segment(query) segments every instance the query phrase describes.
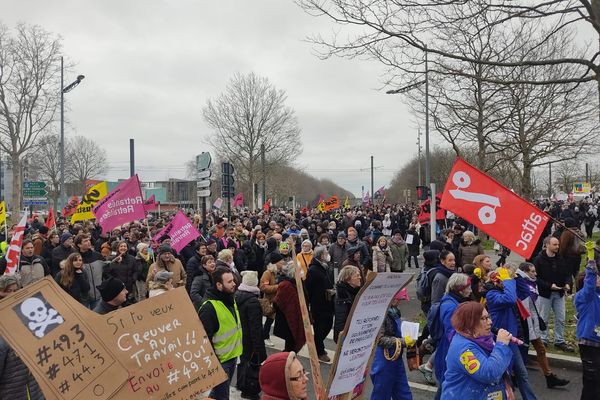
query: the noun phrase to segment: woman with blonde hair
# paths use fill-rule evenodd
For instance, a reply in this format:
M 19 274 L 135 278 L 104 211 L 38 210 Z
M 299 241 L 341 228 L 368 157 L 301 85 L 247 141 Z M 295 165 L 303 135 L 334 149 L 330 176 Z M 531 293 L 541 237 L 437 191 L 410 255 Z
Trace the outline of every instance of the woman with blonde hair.
M 87 275 L 83 273 L 83 262 L 81 254 L 77 253 L 72 253 L 64 260 L 60 264 L 61 269 L 56 276 L 55 280 L 62 288 L 76 300 L 83 304 L 90 289 L 90 285 L 87 278 Z
M 384 236 L 380 236 L 377 241 L 377 245 L 373 247 L 373 271 L 380 272 L 391 272 L 391 265 L 393 261 L 393 258 L 390 247 L 388 245 L 388 239 Z
M 333 340 L 337 343 L 339 334 L 343 331 L 346 321 L 352 307 L 354 300 L 362 285 L 361 272 L 358 267 L 352 265 L 348 265 L 343 268 L 340 271 L 336 285 L 336 294 L 334 302 L 334 333 Z

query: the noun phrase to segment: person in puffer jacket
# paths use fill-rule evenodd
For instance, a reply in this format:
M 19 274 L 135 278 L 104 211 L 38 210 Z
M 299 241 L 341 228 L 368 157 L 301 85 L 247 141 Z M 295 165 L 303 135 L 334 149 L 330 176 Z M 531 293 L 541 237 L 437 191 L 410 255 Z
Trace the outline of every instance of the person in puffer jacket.
M 90 286 L 90 288 L 85 300 L 85 305 L 92 310 L 101 302 L 102 298 L 97 286 L 101 284 L 103 280 L 102 278 L 104 267 L 106 263 L 101 254 L 93 250 L 91 242 L 91 237 L 88 235 L 78 235 L 75 239 L 75 245 L 81 255 L 83 262 L 83 271 Z
M 588 400 L 600 398 L 600 348 L 600 277 L 596 261 L 588 261 L 585 272 L 580 273 L 577 286 L 579 289 L 575 297 L 575 306 L 578 318 L 576 333 L 579 342 L 580 356 L 582 361 L 583 373 L 583 386 L 581 396 L 581 400 Z

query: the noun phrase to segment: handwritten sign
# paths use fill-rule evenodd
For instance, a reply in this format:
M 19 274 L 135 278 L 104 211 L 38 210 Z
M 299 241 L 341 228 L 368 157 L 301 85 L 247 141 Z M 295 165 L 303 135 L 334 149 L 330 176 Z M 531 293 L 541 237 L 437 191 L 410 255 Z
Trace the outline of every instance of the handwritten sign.
M 228 378 L 224 372 L 185 289 L 179 288 L 106 315 L 102 324 L 98 328 L 109 344 L 117 353 L 117 357 L 125 364 L 130 375 L 125 386 L 116 394 L 115 399 L 194 399 L 204 392 Z
M 396 273 L 370 273 L 366 283 L 357 296 L 350 314 L 348 318 L 344 329 L 346 333 L 342 345 L 338 344 L 331 375 L 328 396 L 334 396 L 351 392 L 364 381 L 366 369 L 374 347 L 376 339 L 384 320 L 389 305 L 394 295 L 412 280 L 414 274 Z
M 91 311 L 87 310 L 64 291 L 50 278 L 45 278 L 0 301 L 0 333 L 26 364 L 36 379 L 47 398 L 58 399 L 109 399 L 126 383 L 128 375 L 124 366 L 111 352 L 104 339 L 97 332 L 92 324 Z
M 44 279 L 0 301 L 0 333 L 31 370 L 47 398 L 66 399 L 145 399 L 163 400 L 170 399 L 191 400 L 218 384 L 226 380 L 226 376 L 215 354 L 185 289 L 177 289 L 105 315 L 98 315 L 80 305 L 50 278 Z

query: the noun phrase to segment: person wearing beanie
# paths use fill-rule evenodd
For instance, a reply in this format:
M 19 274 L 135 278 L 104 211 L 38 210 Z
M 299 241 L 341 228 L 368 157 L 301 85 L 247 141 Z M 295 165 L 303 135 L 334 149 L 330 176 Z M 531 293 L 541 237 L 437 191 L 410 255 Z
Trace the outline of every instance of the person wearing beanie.
M 283 352 L 274 354 L 268 357 L 262 366 L 259 375 L 259 380 L 262 391 L 262 400 L 303 400 L 308 399 L 307 388 L 309 378 L 308 374 L 296 356 L 296 352 Z
M 408 246 L 404 240 L 400 231 L 397 229 L 393 231 L 391 239 L 388 243 L 392 255 L 391 272 L 404 272 L 407 260 L 408 254 Z
M 116 278 L 111 277 L 103 282 L 97 287 L 101 295 L 102 299 L 99 303 L 93 310 L 95 312 L 103 315 L 113 311 L 121 307 L 121 306 L 126 300 L 128 292 L 123 282 Z
M 173 287 L 175 288 L 186 285 L 187 275 L 184 267 L 180 260 L 176 258 L 174 250 L 168 245 L 163 244 L 158 249 L 156 262 L 155 262 L 149 267 L 149 271 L 146 280 L 149 287 L 151 282 L 152 282 L 156 273 L 163 270 L 168 271 L 173 273 Z
M 282 267 L 278 277 L 278 284 L 275 296 L 273 301 L 275 312 L 275 323 L 273 331 L 274 335 L 285 340 L 284 351 L 300 351 L 306 342 L 303 319 L 301 314 L 295 277 L 295 270 L 293 262 L 289 262 Z
M 47 237 L 49 230 L 45 225 L 41 225 L 39 228 L 37 233 L 32 236 L 32 241 L 34 245 L 34 255 L 39 256 L 41 255 L 43 244 L 47 239 Z
M 15 275 L 0 275 L 0 299 L 2 299 L 13 293 L 18 290 L 18 282 Z
M 260 281 L 260 290 L 263 292 L 265 300 L 269 302 L 271 311 L 273 300 L 276 295 L 278 288 L 278 284 L 277 279 L 285 263 L 281 254 L 277 253 L 272 253 L 270 258 L 271 262 L 267 265 L 266 269 L 262 275 Z M 267 346 L 273 346 L 273 344 L 270 340 L 270 331 L 275 319 L 275 314 L 273 310 L 270 314 L 264 316 L 266 317 L 263 329 L 263 338 Z
M 60 235 L 60 245 L 53 249 L 52 254 L 52 262 L 50 266 L 50 269 L 52 276 L 57 276 L 56 275 L 60 270 L 60 262 L 67 258 L 70 254 L 76 252 L 76 250 L 73 246 L 74 243 L 72 234 L 65 232 Z
M 257 376 L 246 371 L 260 369 L 260 365 L 267 357 L 264 341 L 262 335 L 262 309 L 259 300 L 260 290 L 258 287 L 258 273 L 255 271 L 241 271 L 242 278 L 242 282 L 235 294 L 235 298 L 241 320 L 242 332 L 242 339 L 243 351 L 240 357 L 237 376 L 237 383 L 236 387 L 242 392 L 242 398 L 253 399 L 259 399 L 260 388 L 256 381 L 252 381 L 251 376 Z
M 169 290 L 173 289 L 172 279 L 173 277 L 173 273 L 165 270 L 161 270 L 155 274 L 154 280 L 149 284 L 149 297 L 153 297 L 164 293 Z
M 198 312 L 200 320 L 219 360 L 223 369 L 227 375 L 227 380 L 213 388 L 209 397 L 219 400 L 229 400 L 230 383 L 235 371 L 237 359 L 243 352 L 243 337 L 240 314 L 234 296 L 237 285 L 232 270 L 224 266 L 218 266 L 212 274 L 213 286 L 207 290 L 201 306 Z
M 330 266 L 339 271 L 342 267 L 342 264 L 347 257 L 347 251 L 350 247 L 349 243 L 348 245 L 346 234 L 343 232 L 339 232 L 337 235 L 336 241 L 331 244 L 329 248 L 329 252 L 331 256 L 331 261 Z

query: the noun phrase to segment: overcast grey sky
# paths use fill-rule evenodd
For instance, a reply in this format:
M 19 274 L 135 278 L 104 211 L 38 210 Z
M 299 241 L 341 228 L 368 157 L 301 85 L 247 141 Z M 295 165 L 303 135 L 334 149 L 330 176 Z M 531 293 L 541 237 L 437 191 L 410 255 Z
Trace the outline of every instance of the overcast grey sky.
M 69 104 L 67 135 L 80 134 L 94 139 L 107 150 L 110 166 L 104 178 L 115 179 L 128 176 L 128 139 L 135 138 L 137 171 L 143 181 L 185 176 L 184 163 L 200 152 L 209 150 L 201 139 L 211 132 L 203 120 L 201 111 L 207 100 L 219 95 L 235 72 L 247 73 L 252 71 L 271 80 L 275 86 L 288 92 L 287 104 L 295 110 L 301 127 L 304 150 L 297 164 L 318 178 L 328 177 L 357 195 L 370 186 L 370 155 L 376 157 L 375 188 L 389 184 L 394 172 L 416 152 L 416 123 L 399 96 L 390 96 L 379 90 L 383 69 L 378 63 L 363 60 L 317 59 L 313 46 L 303 40 L 310 34 L 320 32 L 327 33 L 336 28 L 329 20 L 308 16 L 290 0 L 221 0 L 211 1 L 189 0 L 51 0 L 0 1 L 2 11 L 0 21 L 13 28 L 17 22 L 36 23 L 64 38 L 64 55 L 77 65 L 65 79 L 67 85 L 78 73 L 87 76 L 82 84 L 67 95 Z

